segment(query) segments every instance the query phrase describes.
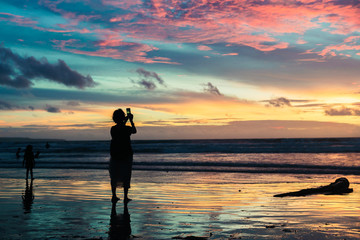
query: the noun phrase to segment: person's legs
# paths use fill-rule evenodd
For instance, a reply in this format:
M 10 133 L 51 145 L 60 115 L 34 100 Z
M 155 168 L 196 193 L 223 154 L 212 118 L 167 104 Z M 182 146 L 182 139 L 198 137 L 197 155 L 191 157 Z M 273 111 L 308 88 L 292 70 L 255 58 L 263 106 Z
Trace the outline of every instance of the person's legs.
M 35 179 L 33 177 L 33 169 L 31 167 L 30 172 L 31 176 L 31 180 Z
M 112 202 L 116 202 L 120 199 L 116 196 L 116 184 L 112 181 L 111 182 L 112 199 Z
M 28 167 L 26 170 L 26 179 L 28 179 L 29 169 Z
M 126 187 L 124 187 L 124 202 L 126 203 L 132 200 L 133 199 L 128 198 L 128 188 Z

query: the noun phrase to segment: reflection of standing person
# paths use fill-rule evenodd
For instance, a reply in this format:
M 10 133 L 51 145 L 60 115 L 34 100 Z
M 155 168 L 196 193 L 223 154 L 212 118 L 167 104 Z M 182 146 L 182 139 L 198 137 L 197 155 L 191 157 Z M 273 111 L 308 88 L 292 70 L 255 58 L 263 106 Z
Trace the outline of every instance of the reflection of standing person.
M 23 203 L 23 207 L 25 211 L 25 213 L 30 213 L 31 211 L 32 206 L 34 198 L 35 198 L 33 192 L 33 182 L 31 179 L 30 186 L 29 185 L 28 180 L 26 180 L 26 186 L 23 196 L 22 194 Z
M 116 187 L 123 187 L 124 191 L 124 203 L 132 200 L 128 198 L 128 190 L 130 187 L 131 175 L 133 159 L 133 153 L 131 145 L 130 135 L 136 133 L 136 129 L 133 120 L 133 116 L 129 111 L 127 117 L 122 109 L 114 110 L 113 117 L 113 121 L 117 124 L 111 128 L 111 136 L 112 138 L 110 148 L 111 159 L 110 157 L 109 171 L 111 180 L 112 197 L 112 201 L 115 202 L 119 200 L 116 195 Z M 127 120 L 130 120 L 131 126 L 126 126 Z
M 117 214 L 116 209 L 116 202 L 113 202 L 112 206 L 110 223 L 109 234 L 109 239 L 112 240 L 125 240 L 130 239 L 131 233 L 131 231 L 132 233 L 130 221 L 131 223 L 130 217 L 130 213 L 129 215 L 127 203 L 124 204 L 124 207 L 123 214 Z
M 34 156 L 33 149 L 32 145 L 27 145 L 24 155 L 23 166 L 27 167 L 26 168 L 26 179 L 28 179 L 28 175 L 30 170 L 31 178 L 31 179 L 35 179 L 33 177 L 33 167 L 35 167 L 35 161 Z

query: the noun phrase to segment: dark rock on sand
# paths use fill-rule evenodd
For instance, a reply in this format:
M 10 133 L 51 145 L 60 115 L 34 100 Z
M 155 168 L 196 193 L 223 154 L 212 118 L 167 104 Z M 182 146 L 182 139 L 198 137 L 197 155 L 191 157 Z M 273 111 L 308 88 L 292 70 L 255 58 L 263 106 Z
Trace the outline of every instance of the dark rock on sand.
M 274 197 L 278 197 L 297 196 L 304 196 L 316 194 L 329 194 L 327 195 L 336 194 L 342 194 L 349 193 L 353 192 L 353 189 L 348 187 L 350 186 L 349 180 L 343 177 L 335 180 L 335 182 L 325 186 L 321 186 L 317 188 L 311 188 L 305 189 L 298 191 L 274 195 Z

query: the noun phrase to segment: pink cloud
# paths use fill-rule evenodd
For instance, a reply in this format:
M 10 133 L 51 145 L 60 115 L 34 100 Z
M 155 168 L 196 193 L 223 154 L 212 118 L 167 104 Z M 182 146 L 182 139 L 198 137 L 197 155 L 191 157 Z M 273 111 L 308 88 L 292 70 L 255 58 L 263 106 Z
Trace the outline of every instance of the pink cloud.
M 319 55 L 324 56 L 322 57 L 329 56 L 335 56 L 339 55 L 342 56 L 351 57 L 351 55 L 342 53 L 344 51 L 354 51 L 358 52 L 356 53 L 357 55 L 360 50 L 360 37 L 353 36 L 348 38 L 347 38 L 343 41 L 344 42 L 339 44 L 326 46 L 323 50 L 319 52 Z
M 239 54 L 237 53 L 229 53 L 225 54 L 221 54 L 224 56 L 236 56 Z
M 304 44 L 309 43 L 303 39 L 298 39 L 296 43 L 298 44 L 302 44 L 300 45 Z
M 0 12 L 0 21 L 7 21 L 15 23 L 21 26 L 28 26 L 40 31 L 49 32 L 65 33 L 74 32 L 85 33 L 89 33 L 91 32 L 87 29 L 83 28 L 83 29 L 74 28 L 70 28 L 69 29 L 69 24 L 57 24 L 57 29 L 53 28 L 43 27 L 39 26 L 40 22 L 33 20 L 33 19 L 18 15 L 16 15 L 8 13 Z M 70 25 L 75 26 L 76 26 L 78 21 L 76 21 L 70 24 Z M 87 19 L 94 17 L 92 16 L 86 16 Z
M 247 2 L 219 1 L 213 4 L 207 3 L 193 2 L 187 9 L 183 16 L 176 18 L 171 17 L 171 9 L 181 9 L 182 1 L 173 1 L 171 7 L 162 1 L 152 1 L 153 5 L 150 9 L 136 8 L 130 9 L 141 16 L 151 16 L 132 23 L 125 21 L 120 21 L 117 28 L 125 32 L 129 37 L 140 39 L 146 39 L 162 41 L 169 41 L 169 39 L 174 39 L 174 41 L 186 43 L 205 43 L 210 44 L 222 42 L 245 45 L 256 48 L 261 51 L 271 51 L 277 49 L 288 48 L 288 43 L 282 42 L 274 37 L 270 37 L 268 33 L 277 34 L 289 33 L 293 32 L 300 33 L 304 33 L 307 29 L 319 26 L 310 20 L 317 14 L 313 13 L 306 17 L 306 13 L 302 14 L 297 13 L 303 11 L 297 7 L 289 5 L 279 6 L 280 5 L 272 6 L 252 6 L 245 3 Z M 192 26 L 188 29 L 179 31 L 180 27 Z M 124 18 L 113 19 L 111 21 L 124 20 Z M 199 47 L 199 50 L 204 50 L 204 47 Z M 253 32 L 260 32 L 254 36 Z M 117 3 L 116 7 L 121 7 Z M 239 14 L 239 12 L 244 12 L 244 14 Z
M 119 39 L 111 39 L 107 40 L 99 41 L 98 45 L 103 47 L 106 46 L 112 47 L 119 46 L 123 46 L 124 44 L 123 40 Z
M 323 14 L 320 16 L 319 21 L 321 22 L 330 23 L 330 27 L 327 31 L 334 34 L 351 34 L 355 32 L 359 31 L 360 25 L 360 21 L 359 17 L 360 13 L 360 8 L 347 5 L 344 6 L 340 5 L 332 5 L 331 0 L 329 2 L 324 10 Z M 328 13 L 326 15 L 325 9 Z
M 143 4 L 141 0 L 124 0 L 120 1 L 116 0 L 102 0 L 102 3 L 105 5 L 109 5 L 113 7 L 124 9 L 139 5 Z
M 22 26 L 31 25 L 37 24 L 37 21 L 35 21 L 29 18 L 23 16 L 11 14 L 10 13 L 0 12 L 0 21 L 9 21 L 17 24 Z
M 175 64 L 178 63 L 172 62 L 169 58 L 161 57 L 147 57 L 147 52 L 157 50 L 157 48 L 149 45 L 142 44 L 130 42 L 122 42 L 121 45 L 115 45 L 121 48 L 106 48 L 110 46 L 108 45 L 100 46 L 100 48 L 91 51 L 79 50 L 85 46 L 74 39 L 69 40 L 53 40 L 54 44 L 63 51 L 84 55 L 100 57 L 106 57 L 116 59 L 121 59 L 130 62 L 158 63 Z
M 356 41 L 360 40 L 360 36 L 351 36 L 349 37 L 344 40 L 344 43 L 356 43 Z
M 197 47 L 198 50 L 203 51 L 210 51 L 213 49 L 205 45 L 201 45 Z
M 181 0 L 172 0 L 170 4 L 167 0 L 154 0 L 144 3 L 140 0 L 101 0 L 102 7 L 121 10 L 124 14 L 119 13 L 109 16 L 95 10 L 89 14 L 80 14 L 73 11 L 61 9 L 60 4 L 68 1 L 39 0 L 41 4 L 64 18 L 66 23 L 57 24 L 52 28 L 35 26 L 36 29 L 49 32 L 90 34 L 97 39 L 92 41 L 95 49 L 91 52 L 85 51 L 81 48 L 70 51 L 86 54 L 101 55 L 128 61 L 137 61 L 170 63 L 170 59 L 163 57 L 149 57 L 146 53 L 158 49 L 149 46 L 146 41 L 154 41 L 178 44 L 185 43 L 196 43 L 199 51 L 209 51 L 213 49 L 208 45 L 220 43 L 235 46 L 247 46 L 265 52 L 289 48 L 290 44 L 283 35 L 288 34 L 296 34 L 298 38 L 297 44 L 312 43 L 303 40 L 303 36 L 310 30 L 317 29 L 332 34 L 342 34 L 348 37 L 342 44 L 326 46 L 320 46 L 312 52 L 324 58 L 328 56 L 347 55 L 344 51 L 359 51 L 359 44 L 355 44 L 359 37 L 355 36 L 348 36 L 359 32 L 360 26 L 360 9 L 349 4 L 339 4 L 332 0 L 325 0 L 321 2 L 316 2 L 309 0 L 287 1 L 280 0 L 262 1 L 235 1 L 231 0 L 197 1 L 185 2 Z M 7 13 L 0 13 L 0 20 L 9 20 L 21 24 L 37 24 L 33 20 Z M 91 20 L 98 20 L 96 24 Z M 130 57 L 131 53 L 135 57 Z
M 133 13 L 131 14 L 126 14 L 116 17 L 110 19 L 110 22 L 121 22 L 130 20 L 134 18 L 137 14 Z
M 165 41 L 169 39 L 174 39 L 174 41 L 211 44 L 221 42 L 236 44 L 246 45 L 262 51 L 270 51 L 287 48 L 290 44 L 276 38 L 286 33 L 294 33 L 302 35 L 307 31 L 311 29 L 322 28 L 322 24 L 329 23 L 331 27 L 323 31 L 333 32 L 350 33 L 359 29 L 359 10 L 356 8 L 338 4 L 337 6 L 333 1 L 326 1 L 323 3 L 315 3 L 311 1 L 297 1 L 296 3 L 280 1 L 273 1 L 269 4 L 251 4 L 245 1 L 237 2 L 224 0 L 211 2 L 193 2 L 185 7 L 183 1 L 172 1 L 171 7 L 165 1 L 159 0 L 154 0 L 150 9 L 134 8 L 130 10 L 144 16 L 150 16 L 136 23 L 142 24 L 140 27 L 135 24 L 123 23 L 119 23 L 119 28 L 125 31 L 133 38 L 145 38 L 156 40 Z M 180 17 L 172 17 L 176 12 L 177 9 L 186 9 Z M 189 29 L 179 31 L 179 28 L 191 26 Z M 305 44 L 305 40 L 299 40 L 297 44 Z M 164 24 L 164 16 L 167 16 L 166 20 L 166 24 Z

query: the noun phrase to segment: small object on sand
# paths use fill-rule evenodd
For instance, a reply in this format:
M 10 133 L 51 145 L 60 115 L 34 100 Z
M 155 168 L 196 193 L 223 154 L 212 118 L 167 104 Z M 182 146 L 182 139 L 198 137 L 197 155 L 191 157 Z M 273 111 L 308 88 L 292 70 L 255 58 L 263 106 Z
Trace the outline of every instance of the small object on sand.
M 277 226 L 273 225 L 267 225 L 266 228 L 275 228 Z
M 353 188 L 349 188 L 350 183 L 349 182 L 346 178 L 342 177 L 337 179 L 332 183 L 328 185 L 319 187 L 317 188 L 312 188 L 304 189 L 299 191 L 280 194 L 274 195 L 274 197 L 298 196 L 305 196 L 315 194 L 325 194 L 329 195 L 334 194 L 340 194 L 349 193 L 353 192 Z

